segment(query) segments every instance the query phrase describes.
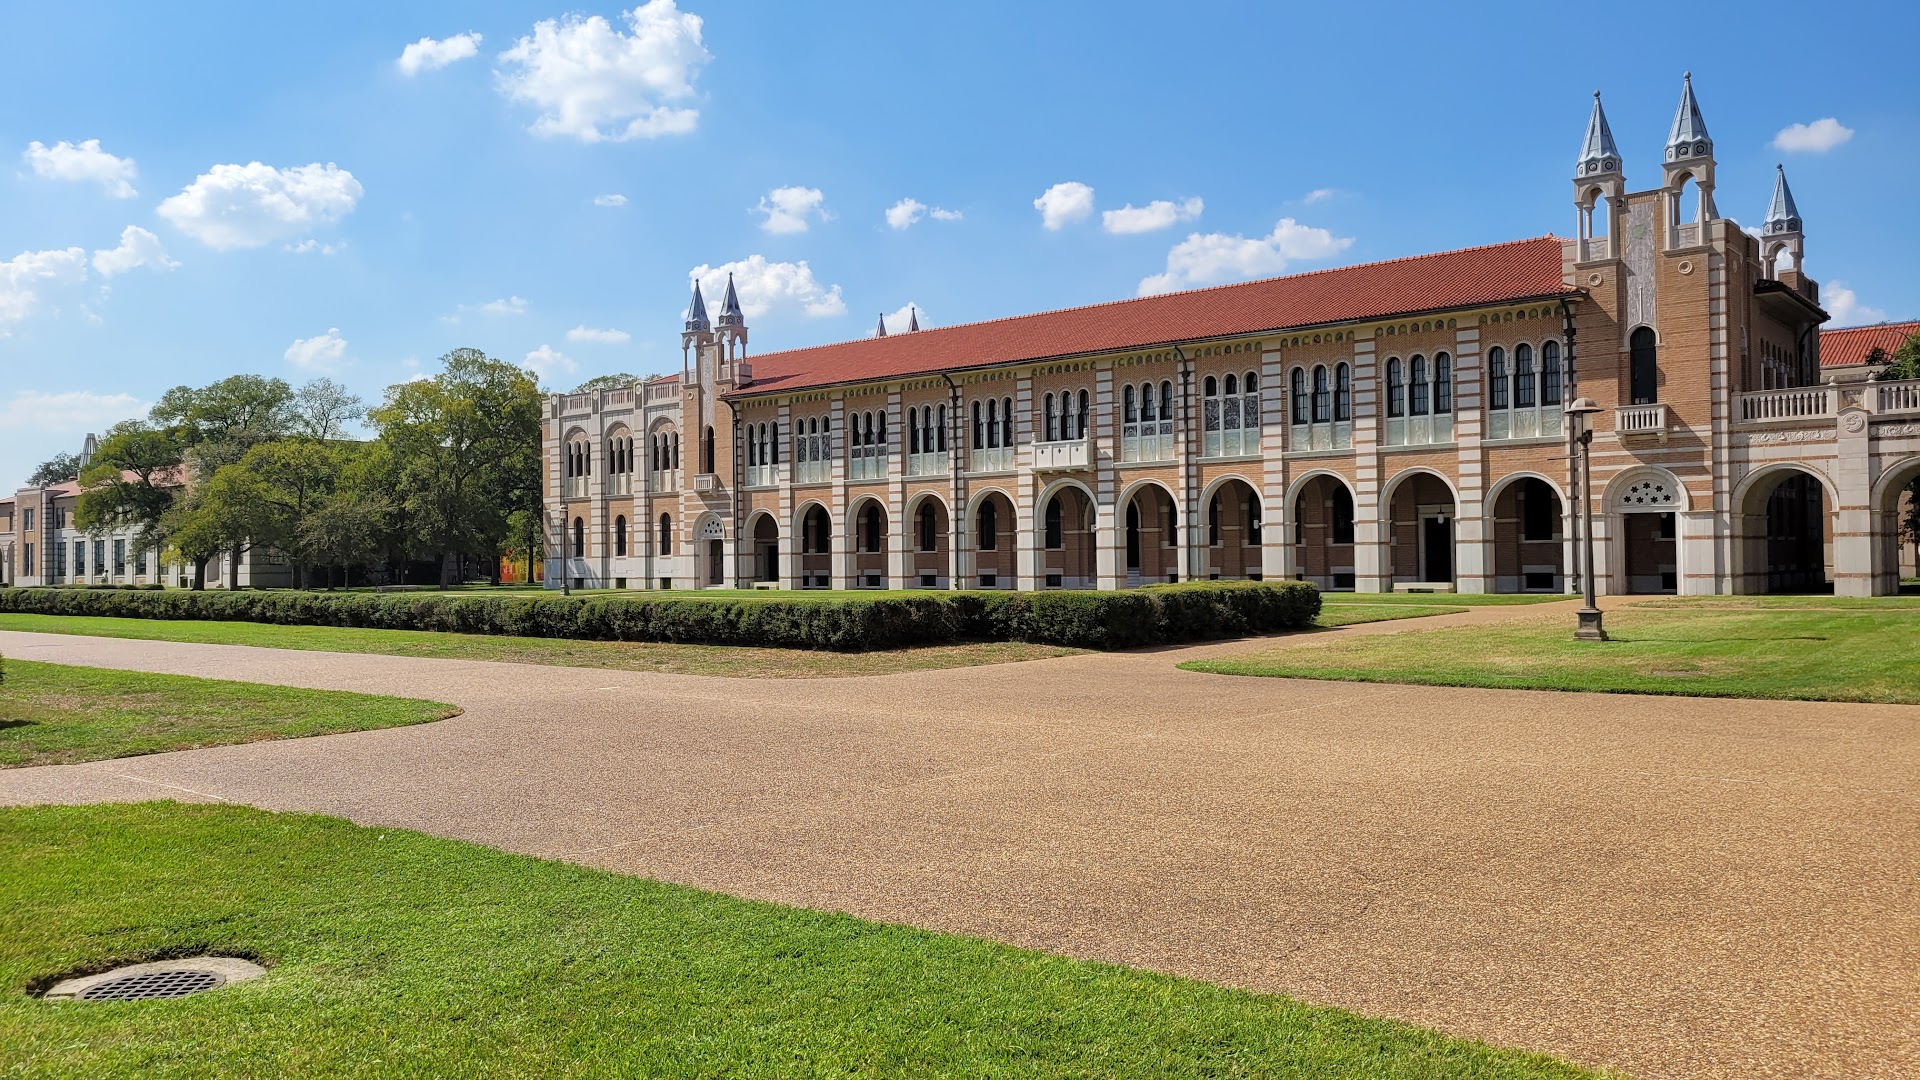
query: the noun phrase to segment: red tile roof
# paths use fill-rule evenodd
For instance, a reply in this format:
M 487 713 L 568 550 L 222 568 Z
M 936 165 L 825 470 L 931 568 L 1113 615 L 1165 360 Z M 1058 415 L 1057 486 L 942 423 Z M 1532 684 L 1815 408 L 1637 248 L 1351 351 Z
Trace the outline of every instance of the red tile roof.
M 1820 337 L 1820 363 L 1823 368 L 1849 366 L 1865 363 L 1874 349 L 1879 348 L 1889 356 L 1911 335 L 1920 332 L 1920 320 L 1901 323 L 1890 323 L 1861 327 L 1822 330 Z
M 753 382 L 740 393 L 749 395 L 1001 364 L 1153 347 L 1242 334 L 1270 332 L 1502 302 L 1575 294 L 1563 281 L 1560 239 L 1545 237 L 1075 308 L 753 356 Z

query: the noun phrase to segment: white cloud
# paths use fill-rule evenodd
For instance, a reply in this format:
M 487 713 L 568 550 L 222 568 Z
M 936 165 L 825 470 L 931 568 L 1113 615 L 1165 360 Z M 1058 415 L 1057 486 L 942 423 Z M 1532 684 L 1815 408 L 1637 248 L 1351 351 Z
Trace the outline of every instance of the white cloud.
M 105 278 L 143 267 L 165 272 L 178 267 L 180 263 L 168 257 L 160 240 L 155 234 L 141 227 L 129 225 L 123 229 L 117 248 L 97 250 L 93 253 L 92 268 Z
M 1326 229 L 1301 225 L 1291 218 L 1281 218 L 1271 234 L 1258 238 L 1221 234 L 1192 234 L 1169 250 L 1166 272 L 1142 279 L 1138 295 L 1150 295 L 1233 280 L 1276 275 L 1285 271 L 1292 261 L 1325 258 L 1344 250 L 1353 243 L 1352 238 L 1338 238 Z
M 631 336 L 628 332 L 617 329 L 595 329 L 581 325 L 569 330 L 566 335 L 567 340 L 575 342 L 584 342 L 600 344 L 623 344 L 631 341 Z
M 79 247 L 24 252 L 5 262 L 0 262 L 0 338 L 9 335 L 10 325 L 23 321 L 38 308 L 44 287 L 78 284 L 87 280 L 87 259 L 85 250 Z
M 756 254 L 744 259 L 715 266 L 699 265 L 689 272 L 690 278 L 700 283 L 711 313 L 717 314 L 717 305 L 724 292 L 728 276 L 732 274 L 743 312 L 750 320 L 772 312 L 796 309 L 808 317 L 824 317 L 844 314 L 846 310 L 840 285 L 823 286 L 816 278 L 807 262 L 770 262 L 762 255 Z
M 963 218 L 962 212 L 938 207 L 932 207 L 908 196 L 898 201 L 885 211 L 885 220 L 890 227 L 896 230 L 904 230 L 926 217 L 941 221 L 957 221 Z
M 625 194 L 612 193 L 596 196 L 593 200 L 593 205 L 603 207 L 623 207 L 629 202 Z
M 1828 326 L 1842 327 L 1874 324 L 1886 321 L 1889 317 L 1885 310 L 1861 303 L 1855 291 L 1837 279 L 1821 289 L 1821 304 L 1833 318 Z
M 520 315 L 525 314 L 528 308 L 528 301 L 516 295 L 508 297 L 487 302 L 479 307 L 482 312 L 499 315 Z
M 306 370 L 334 373 L 340 369 L 348 342 L 339 336 L 339 328 L 329 328 L 325 334 L 305 339 L 296 339 L 285 351 L 284 358 L 290 365 Z
M 279 169 L 255 161 L 245 165 L 219 164 L 158 206 L 159 214 L 189 236 L 216 250 L 252 248 L 307 233 L 316 227 L 335 223 L 352 211 L 365 190 L 352 174 L 330 163 Z
M 479 33 L 469 32 L 438 40 L 426 36 L 406 46 L 395 64 L 401 73 L 410 77 L 422 72 L 441 69 L 457 61 L 475 56 L 483 37 Z
M 346 249 L 348 245 L 345 240 L 334 243 L 324 243 L 312 238 L 308 238 L 296 244 L 285 245 L 284 250 L 298 254 L 319 254 L 325 256 L 329 256 Z
M 1078 182 L 1061 182 L 1047 189 L 1033 204 L 1040 213 L 1045 229 L 1057 231 L 1067 224 L 1086 219 L 1094 210 L 1094 191 L 1091 186 Z
M 1780 130 L 1774 138 L 1772 144 L 1774 148 L 1789 152 L 1824 153 L 1850 140 L 1854 134 L 1853 130 L 1842 125 L 1833 117 L 1816 119 L 1812 124 L 1796 123 Z
M 1318 188 L 1307 193 L 1302 200 L 1306 204 L 1311 205 L 1329 202 L 1337 197 L 1342 193 L 1336 188 Z
M 1110 234 L 1134 234 L 1161 230 L 1178 223 L 1191 221 L 1200 216 L 1204 208 L 1203 200 L 1193 196 L 1177 204 L 1167 200 L 1156 200 L 1143 207 L 1135 208 L 1130 203 L 1118 210 L 1109 210 L 1102 213 L 1102 228 Z
M 695 97 L 694 79 L 711 56 L 702 43 L 702 18 L 678 11 L 673 0 L 651 0 L 624 14 L 631 33 L 621 33 L 603 17 L 571 15 L 536 23 L 531 36 L 523 37 L 498 57 L 509 69 L 496 74 L 500 90 L 508 99 L 533 105 L 539 114 L 530 130 L 542 136 L 571 136 L 584 142 L 619 141 L 691 132 L 697 124 L 697 109 L 673 105 Z
M 103 150 L 98 139 L 90 139 L 77 144 L 62 140 L 50 148 L 38 141 L 31 142 L 24 156 L 37 176 L 63 181 L 100 183 L 114 198 L 132 198 L 138 194 L 130 182 L 138 176 L 134 159 L 118 157 Z
M 831 220 L 831 214 L 824 209 L 824 195 L 820 189 L 794 186 L 774 188 L 758 202 L 755 212 L 767 215 L 760 227 L 766 232 L 776 234 L 800 233 L 809 230 L 809 217 L 816 217 L 822 221 Z
M 570 374 L 577 371 L 578 367 L 576 361 L 544 344 L 526 354 L 522 366 L 533 372 L 543 383 L 558 374 Z
M 892 312 L 881 316 L 889 335 L 904 333 L 908 331 L 910 320 L 916 320 L 920 328 L 925 329 L 931 325 L 927 312 L 916 304 L 911 302 Z
M 145 414 L 152 404 L 125 393 L 103 394 L 86 391 L 46 392 L 28 389 L 15 391 L 13 398 L 0 407 L 0 428 L 9 431 L 34 430 L 53 432 L 89 430 L 101 430 L 119 421 Z

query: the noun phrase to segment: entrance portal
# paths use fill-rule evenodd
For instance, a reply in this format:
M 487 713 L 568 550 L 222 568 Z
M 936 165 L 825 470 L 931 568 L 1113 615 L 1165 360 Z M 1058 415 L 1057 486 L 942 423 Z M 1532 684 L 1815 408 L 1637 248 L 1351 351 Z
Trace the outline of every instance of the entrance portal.
M 1625 514 L 1623 518 L 1625 573 L 1628 592 L 1634 594 L 1669 594 L 1677 592 L 1676 515 L 1672 512 Z

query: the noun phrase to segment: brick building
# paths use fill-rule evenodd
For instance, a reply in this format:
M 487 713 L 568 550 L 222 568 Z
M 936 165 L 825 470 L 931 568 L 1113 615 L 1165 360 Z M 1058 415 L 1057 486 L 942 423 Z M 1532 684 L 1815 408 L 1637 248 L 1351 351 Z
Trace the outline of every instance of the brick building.
M 1803 225 L 1782 171 L 1757 234 L 1719 213 L 1713 145 L 1688 78 L 1653 188 L 1633 190 L 1597 95 L 1572 179 L 1576 233 L 1025 316 L 753 356 L 732 283 L 713 319 L 697 286 L 684 328 L 682 372 L 622 389 L 549 398 L 544 430 L 551 548 L 546 584 L 633 588 L 1111 588 L 1191 578 L 1306 578 L 1327 589 L 1563 592 L 1573 588 L 1569 401 L 1595 400 L 1591 507 L 1601 591 L 1719 593 L 1826 588 L 1856 596 L 1898 588 L 1901 492 L 1920 472 L 1920 383 L 1879 382 L 1850 331 L 1822 333 L 1818 286 L 1802 273 Z M 1763 180 L 1743 187 L 1757 207 Z

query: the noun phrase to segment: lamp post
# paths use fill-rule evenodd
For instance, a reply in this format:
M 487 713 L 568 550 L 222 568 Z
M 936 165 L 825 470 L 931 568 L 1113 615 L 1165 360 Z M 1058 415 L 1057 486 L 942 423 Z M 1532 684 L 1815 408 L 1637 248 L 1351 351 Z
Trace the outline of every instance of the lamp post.
M 1584 605 L 1577 611 L 1576 641 L 1608 641 L 1602 622 L 1602 612 L 1597 608 L 1590 492 L 1590 446 L 1592 439 L 1590 417 L 1602 409 L 1593 399 L 1581 396 L 1566 405 L 1565 412 L 1577 451 L 1576 466 L 1578 473 L 1576 488 L 1575 522 Z

